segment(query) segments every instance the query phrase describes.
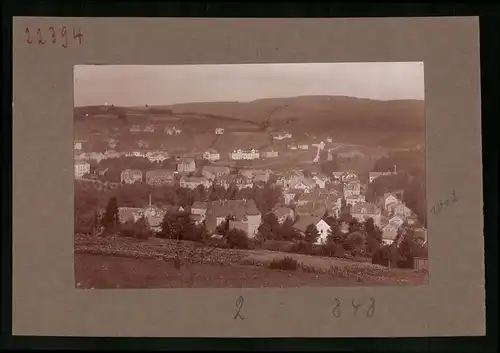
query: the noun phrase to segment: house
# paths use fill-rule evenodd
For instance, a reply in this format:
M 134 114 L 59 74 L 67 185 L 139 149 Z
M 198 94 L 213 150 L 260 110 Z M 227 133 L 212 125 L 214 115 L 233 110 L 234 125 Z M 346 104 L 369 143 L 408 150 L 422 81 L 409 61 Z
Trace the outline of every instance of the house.
M 283 224 L 286 219 L 289 218 L 293 221 L 295 220 L 295 214 L 293 209 L 292 208 L 284 207 L 277 207 L 272 210 L 272 212 L 276 217 L 277 218 L 279 223 Z
M 395 224 L 399 227 L 403 224 L 405 220 L 398 216 L 394 216 L 388 220 L 388 223 Z
M 261 155 L 262 153 L 263 158 L 275 158 L 279 156 L 279 152 L 274 150 L 273 148 L 269 148 L 271 149 L 266 149 L 262 150 Z
M 213 180 L 213 179 L 222 177 L 223 175 L 227 175 L 231 172 L 230 171 L 229 167 L 223 166 L 204 166 L 201 172 L 203 176 L 209 179 Z
M 150 170 L 146 172 L 146 177 L 145 175 L 146 183 L 149 185 L 154 186 L 169 185 L 173 185 L 175 182 L 175 176 L 174 172 L 169 170 L 163 169 L 158 169 L 156 170 Z
M 141 148 L 149 148 L 149 144 L 148 141 L 142 140 L 138 140 L 140 141 L 137 141 L 138 146 Z
M 235 149 L 237 150 L 233 150 L 229 155 L 230 160 L 250 160 L 259 159 L 260 157 L 260 153 L 258 150 L 254 149 L 247 150 L 239 149 Z
M 206 160 L 213 162 L 216 161 L 220 160 L 220 155 L 216 150 L 212 149 L 209 149 L 203 153 L 203 159 Z
M 349 196 L 345 197 L 346 203 L 346 205 L 354 206 L 356 203 L 361 202 L 365 202 L 365 196 L 363 195 L 356 195 L 358 196 L 351 195 L 353 196 Z
M 399 199 L 395 194 L 391 193 L 385 193 L 384 196 L 381 197 L 379 202 L 379 206 L 383 208 L 387 212 L 389 208 L 388 208 L 390 204 L 395 204 L 401 201 Z
M 297 145 L 295 144 L 289 144 L 288 147 L 288 149 L 293 150 L 297 150 Z
M 376 226 L 380 226 L 381 222 L 381 210 L 375 204 L 366 202 L 360 202 L 355 204 L 355 205 L 351 207 L 350 214 L 360 222 L 364 222 L 367 218 L 372 218 Z
M 244 188 L 252 188 L 254 184 L 252 179 L 250 178 L 248 178 L 242 175 L 236 175 L 233 179 L 233 181 L 239 190 L 243 189 Z
M 316 184 L 320 189 L 322 189 L 326 188 L 326 184 L 329 182 L 329 178 L 325 176 L 317 175 L 316 175 L 312 177 L 312 178 Z
M 309 149 L 309 145 L 307 144 L 299 144 L 297 145 L 298 149 L 304 150 L 308 150 Z
M 125 223 L 129 221 L 136 222 L 141 218 L 144 216 L 144 209 L 142 208 L 128 207 L 119 207 L 118 210 L 118 217 L 120 221 L 121 224 Z
M 236 221 L 245 222 L 248 236 L 252 238 L 256 235 L 261 222 L 261 214 L 253 200 L 222 200 L 220 201 L 213 201 L 208 203 L 206 218 L 206 227 L 209 232 L 214 232 L 217 227 L 225 221 L 227 217 L 231 218 Z
M 151 195 L 150 193 L 149 202 L 149 206 L 145 209 L 143 213 L 146 219 L 148 225 L 153 232 L 158 233 L 162 231 L 162 225 L 164 217 L 166 213 L 166 210 L 162 209 L 159 208 L 151 205 Z
M 396 166 L 394 166 L 394 170 L 393 171 L 379 172 L 370 172 L 369 175 L 369 183 L 371 183 L 377 178 L 381 176 L 384 176 L 397 175 Z
M 303 192 L 298 198 L 296 204 L 299 205 L 303 205 L 309 203 L 318 201 L 325 202 L 328 196 L 328 194 L 326 193 L 322 193 L 320 189 L 314 189 L 307 193 Z
M 294 225 L 294 228 L 304 237 L 308 226 L 312 224 L 315 226 L 319 234 L 319 236 L 315 244 L 325 244 L 328 236 L 328 234 L 331 228 L 326 222 L 319 217 L 313 217 L 301 216 Z
M 191 207 L 191 215 L 196 217 L 192 217 L 192 218 L 195 222 L 196 223 L 201 223 L 206 219 L 207 211 L 208 204 L 205 202 L 196 201 Z
M 235 175 L 227 174 L 225 175 L 221 175 L 221 176 L 216 178 L 214 182 L 218 185 L 223 187 L 227 190 L 233 183 L 235 178 Z
M 220 135 L 224 134 L 224 128 L 219 128 L 221 127 L 215 129 L 215 133 L 216 135 Z
M 168 126 L 164 128 L 164 132 L 168 135 L 176 135 L 181 134 L 182 131 L 174 126 Z
M 185 172 L 189 173 L 195 171 L 196 169 L 196 165 L 194 159 L 188 158 L 184 158 L 186 159 L 182 159 L 177 165 L 177 171 L 180 172 Z
M 292 138 L 292 135 L 288 132 L 274 132 L 276 133 L 272 133 L 271 135 L 274 141 L 275 140 L 281 140 L 288 139 Z
M 332 175 L 335 181 L 342 181 L 343 179 L 343 177 L 345 173 L 343 172 L 332 172 Z
M 106 140 L 110 149 L 115 149 L 118 143 L 118 141 L 117 140 L 113 138 L 110 138 Z
M 326 140 L 327 143 L 333 143 L 333 141 L 331 137 L 327 137 Z
M 298 196 L 303 194 L 304 193 L 303 190 L 291 189 L 287 189 L 283 191 L 283 196 L 285 205 L 288 205 L 292 203 Z
M 81 140 L 75 140 L 74 143 L 74 149 L 75 151 L 79 151 L 83 149 L 83 145 L 85 141 Z
M 329 195 L 328 196 L 325 201 L 325 206 L 328 213 L 335 216 L 335 217 L 339 217 L 342 207 L 342 202 L 343 198 L 338 194 L 334 193 Z
M 382 228 L 382 243 L 385 245 L 389 245 L 393 243 L 397 235 L 398 230 L 401 226 L 396 223 L 392 223 L 390 222 Z
M 180 186 L 184 188 L 195 189 L 200 185 L 207 189 L 212 185 L 212 183 L 210 179 L 203 177 L 193 177 L 183 176 L 180 180 Z
M 415 233 L 415 237 L 420 244 L 420 245 L 425 246 L 427 245 L 428 238 L 427 233 L 427 229 L 422 227 L 418 228 L 413 229 Z
M 75 161 L 74 168 L 74 177 L 77 178 L 81 178 L 85 175 L 90 173 L 90 165 L 88 162 L 82 161 Z
M 150 151 L 146 153 L 145 156 L 151 163 L 157 163 L 155 162 L 161 163 L 170 158 L 169 154 L 167 152 L 161 151 Z
M 153 124 L 149 124 L 145 126 L 144 131 L 145 132 L 154 132 L 155 130 L 155 128 Z
M 122 155 L 120 153 L 113 150 L 106 150 L 104 153 L 104 158 L 107 159 L 118 158 Z
M 316 182 L 313 179 L 309 178 L 303 178 L 299 180 L 294 180 L 289 184 L 289 188 L 302 190 L 307 193 L 316 188 L 317 186 Z
M 316 201 L 318 202 L 312 202 L 301 205 L 296 206 L 295 211 L 295 215 L 300 217 L 305 216 L 323 217 L 327 211 L 327 209 L 325 203 L 321 201 Z
M 143 176 L 142 170 L 126 169 L 121 172 L 121 183 L 129 184 L 133 184 L 137 182 L 142 182 Z
M 361 185 L 359 181 L 358 180 L 354 180 L 350 179 L 352 180 L 347 181 L 344 183 L 343 192 L 345 198 L 347 199 L 347 197 L 352 196 L 359 196 L 361 192 Z
M 140 132 L 141 132 L 141 127 L 138 125 L 134 125 L 130 127 L 130 132 L 135 132 L 133 133 Z
M 129 151 L 125 153 L 125 156 L 128 157 L 136 157 L 145 158 L 146 154 L 142 151 L 137 151 L 138 150 L 134 151 Z
M 98 162 L 99 162 L 104 159 L 106 159 L 105 155 L 101 152 L 90 152 L 88 155 L 88 159 L 97 161 Z
M 247 178 L 252 179 L 256 182 L 267 182 L 269 179 L 272 172 L 270 170 L 258 169 L 243 169 L 239 171 L 239 173 Z
M 396 202 L 388 205 L 388 211 L 390 215 L 394 215 L 399 216 L 405 218 L 409 217 L 413 215 L 413 211 L 409 208 L 402 202 Z

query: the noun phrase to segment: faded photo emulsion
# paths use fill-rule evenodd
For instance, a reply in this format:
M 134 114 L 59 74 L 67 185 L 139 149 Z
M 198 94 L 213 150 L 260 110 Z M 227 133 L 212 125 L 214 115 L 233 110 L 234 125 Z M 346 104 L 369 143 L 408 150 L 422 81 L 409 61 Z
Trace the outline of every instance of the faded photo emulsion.
M 74 65 L 74 215 L 75 287 L 87 289 L 132 288 L 228 288 L 409 285 L 427 284 L 429 275 L 426 194 L 424 83 L 424 62 L 359 62 L 353 63 L 243 64 L 219 65 Z

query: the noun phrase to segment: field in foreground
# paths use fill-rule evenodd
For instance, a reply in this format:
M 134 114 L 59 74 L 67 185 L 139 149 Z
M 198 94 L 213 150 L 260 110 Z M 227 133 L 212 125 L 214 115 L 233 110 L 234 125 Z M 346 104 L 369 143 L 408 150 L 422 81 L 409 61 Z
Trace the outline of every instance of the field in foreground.
M 380 266 L 343 259 L 283 253 L 264 250 L 215 249 L 187 242 L 179 243 L 161 239 L 152 239 L 142 242 L 121 238 L 75 241 L 75 280 L 77 288 L 96 289 L 103 288 L 187 288 L 192 287 L 201 288 L 205 287 L 234 288 L 334 286 L 403 285 L 416 285 L 427 284 L 429 275 L 412 270 L 391 269 Z M 288 271 L 268 268 L 267 265 L 274 259 L 284 258 L 286 256 L 292 257 L 300 263 L 298 270 Z M 181 262 L 173 261 L 177 257 Z

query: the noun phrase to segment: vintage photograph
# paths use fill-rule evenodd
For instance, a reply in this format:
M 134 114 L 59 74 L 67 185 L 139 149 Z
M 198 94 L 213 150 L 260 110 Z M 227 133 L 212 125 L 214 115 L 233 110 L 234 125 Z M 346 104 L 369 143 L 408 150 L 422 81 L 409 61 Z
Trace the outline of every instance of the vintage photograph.
M 295 63 L 206 65 L 74 65 L 74 219 L 75 287 L 88 289 L 131 288 L 230 288 L 413 285 L 427 284 L 429 274 L 426 193 L 424 73 L 424 62 L 358 62 L 354 63 Z

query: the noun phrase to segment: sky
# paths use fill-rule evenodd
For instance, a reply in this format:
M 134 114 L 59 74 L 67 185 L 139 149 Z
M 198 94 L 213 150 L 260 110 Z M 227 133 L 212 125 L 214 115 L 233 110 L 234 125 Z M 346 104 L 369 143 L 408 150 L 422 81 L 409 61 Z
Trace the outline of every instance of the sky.
M 74 102 L 76 106 L 112 104 L 122 106 L 166 105 L 191 102 L 230 101 L 238 101 L 245 102 L 263 98 L 291 97 L 309 95 L 339 95 L 382 100 L 403 99 L 424 99 L 424 62 L 375 62 L 371 63 L 325 63 L 275 64 L 183 65 L 74 65 Z

